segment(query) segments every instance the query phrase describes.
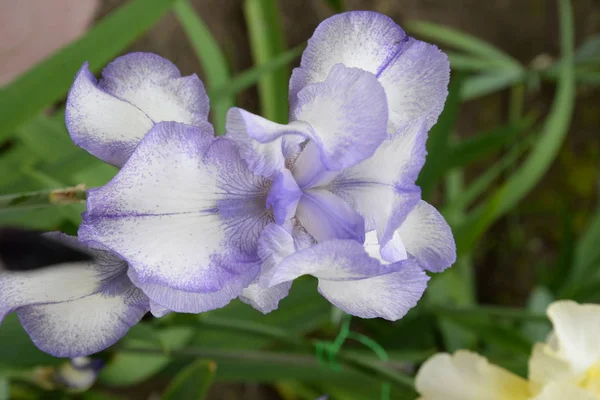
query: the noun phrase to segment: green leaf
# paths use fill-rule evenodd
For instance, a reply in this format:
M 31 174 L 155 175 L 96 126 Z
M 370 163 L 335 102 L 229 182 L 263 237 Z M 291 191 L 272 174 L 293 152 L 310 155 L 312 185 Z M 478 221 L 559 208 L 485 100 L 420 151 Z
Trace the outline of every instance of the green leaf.
M 64 96 L 72 83 L 77 71 L 85 61 L 89 61 L 91 70 L 97 71 L 151 27 L 170 7 L 173 0 L 135 0 L 120 8 L 97 24 L 83 37 L 55 53 L 0 90 L 0 142 L 10 135 L 14 128 Z
M 457 197 L 448 202 L 444 209 L 443 214 L 446 215 L 466 210 L 469 206 L 472 203 L 484 193 L 486 193 L 492 185 L 501 175 L 505 171 L 515 164 L 525 151 L 528 150 L 533 140 L 529 140 L 511 148 L 509 152 L 498 161 L 489 167 L 463 190 Z
M 574 261 L 570 269 L 570 273 L 567 281 L 559 292 L 561 298 L 568 298 L 575 297 L 586 291 L 588 287 L 597 287 L 598 283 L 591 283 L 590 280 L 597 280 L 598 276 L 598 265 L 600 265 L 600 246 L 597 244 L 600 243 L 600 208 L 598 208 L 591 219 L 585 232 L 577 242 L 575 248 Z
M 231 78 L 229 67 L 226 59 L 217 42 L 204 22 L 196 12 L 188 0 L 177 0 L 174 6 L 174 11 L 191 43 L 195 53 L 206 75 L 204 80 L 207 85 L 209 90 L 225 85 Z M 215 128 L 217 134 L 221 135 L 225 133 L 225 123 L 227 110 L 235 104 L 235 98 L 229 94 L 228 96 L 222 96 L 217 100 L 211 97 L 211 107 L 213 115 L 213 121 Z
M 7 316 L 0 327 L 0 336 L 3 340 L 0 340 L 0 366 L 10 369 L 17 369 L 30 368 L 39 365 L 55 365 L 63 362 L 63 360 L 53 357 L 39 350 L 33 343 L 22 327 L 16 314 L 13 313 Z
M 167 388 L 162 398 L 164 400 L 201 400 L 205 398 L 214 379 L 216 370 L 216 365 L 213 361 L 198 360 L 181 371 L 173 380 Z
M 239 74 L 226 83 L 209 91 L 209 95 L 212 101 L 217 101 L 223 97 L 234 96 L 246 89 L 254 85 L 263 75 L 279 69 L 287 65 L 299 56 L 305 48 L 305 43 L 277 55 L 267 62 L 254 67 Z
M 101 372 L 98 379 L 105 385 L 117 387 L 133 385 L 148 379 L 156 374 L 164 368 L 171 362 L 172 358 L 167 355 L 169 351 L 181 348 L 187 345 L 194 335 L 194 329 L 186 327 L 175 327 L 162 330 L 158 332 L 161 344 L 161 349 L 166 348 L 167 353 L 146 354 L 127 352 L 119 352 L 115 356 Z M 138 332 L 133 331 L 131 339 L 128 334 L 123 340 L 123 346 L 132 346 L 155 347 L 155 339 L 151 337 L 147 338 L 141 338 Z
M 555 298 L 551 291 L 547 288 L 542 286 L 536 286 L 530 294 L 527 304 L 527 310 L 535 313 L 544 314 L 549 305 L 555 300 Z M 527 321 L 521 328 L 522 333 L 533 342 L 544 342 L 551 330 L 551 325 L 549 321 Z
M 551 166 L 567 134 L 572 117 L 575 100 L 575 84 L 573 66 L 573 51 L 574 35 L 571 5 L 567 0 L 560 0 L 561 38 L 561 46 L 564 62 L 561 69 L 556 96 L 551 108 L 550 114 L 545 121 L 541 136 L 532 151 L 519 169 L 515 171 L 504 185 L 494 192 L 486 202 L 480 206 L 468 216 L 463 224 L 454 230 L 459 254 L 465 254 L 471 250 L 480 236 L 485 232 L 492 223 L 515 207 L 518 203 L 540 180 Z
M 459 31 L 430 22 L 420 21 L 410 21 L 404 25 L 408 31 L 431 40 L 437 43 L 442 43 L 464 51 L 468 53 L 485 59 L 496 60 L 501 62 L 507 66 L 517 70 L 523 69 L 520 63 L 512 57 L 489 43 L 475 37 Z
M 437 122 L 430 131 L 427 146 L 428 155 L 426 163 L 419 175 L 417 183 L 422 189 L 424 198 L 428 198 L 436 183 L 446 170 L 446 166 L 449 149 L 449 139 L 457 119 L 460 106 L 460 94 L 463 77 L 463 75 L 453 75 L 450 84 L 448 98 L 446 102 L 445 107 Z
M 41 160 L 48 162 L 57 162 L 66 155 L 76 153 L 80 151 L 72 142 L 67 132 L 64 122 L 59 122 L 53 119 L 41 115 L 34 118 L 27 123 L 20 126 L 16 131 L 18 140 L 28 148 Z
M 509 124 L 489 130 L 468 138 L 452 146 L 451 153 L 448 158 L 449 162 L 448 168 L 462 167 L 486 156 L 512 141 L 522 132 L 528 129 L 532 126 L 535 119 L 532 117 L 528 117 L 517 122 Z
M 461 94 L 461 99 L 464 101 L 472 100 L 498 91 L 509 87 L 516 83 L 521 82 L 526 78 L 525 72 L 521 70 L 508 69 L 495 72 L 483 73 L 468 78 L 464 83 Z
M 529 355 L 533 346 L 533 342 L 521 334 L 514 328 L 501 325 L 495 321 L 489 318 L 470 315 L 467 310 L 462 313 L 443 313 L 443 316 L 451 320 L 465 329 L 471 332 L 487 342 L 501 347 L 507 350 L 523 355 Z
M 488 71 L 493 71 L 512 70 L 513 67 L 498 59 L 488 59 L 475 56 L 466 55 L 450 51 L 445 51 L 450 61 L 451 70 L 456 71 L 475 71 L 479 72 Z
M 254 62 L 258 65 L 265 64 L 285 50 L 284 32 L 281 26 L 277 0 L 244 0 L 244 10 Z M 280 68 L 262 76 L 258 85 L 262 116 L 274 122 L 287 123 L 288 119 L 288 87 L 289 71 L 285 68 Z
M 10 382 L 8 378 L 4 376 L 0 376 L 0 400 L 9 400 L 10 398 Z

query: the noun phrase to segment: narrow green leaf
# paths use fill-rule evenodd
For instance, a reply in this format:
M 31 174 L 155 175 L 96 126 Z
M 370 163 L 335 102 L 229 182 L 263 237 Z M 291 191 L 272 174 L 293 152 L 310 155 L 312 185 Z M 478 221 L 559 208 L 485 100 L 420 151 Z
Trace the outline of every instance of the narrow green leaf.
M 484 193 L 488 191 L 494 181 L 500 177 L 500 175 L 516 162 L 523 153 L 528 149 L 533 140 L 528 141 L 517 146 L 513 146 L 509 152 L 498 161 L 488 168 L 472 182 L 466 188 L 460 195 L 450 201 L 444 208 L 443 215 L 456 213 L 459 210 L 465 210 L 478 198 Z
M 518 170 L 514 172 L 507 182 L 501 187 L 483 204 L 471 213 L 462 225 L 454 230 L 459 254 L 464 254 L 472 249 L 476 241 L 488 228 L 492 223 L 515 207 L 518 203 L 539 181 L 550 167 L 558 152 L 567 134 L 572 117 L 575 97 L 575 85 L 573 65 L 573 58 L 574 36 L 571 6 L 568 0 L 560 0 L 559 4 L 560 8 L 561 46 L 564 62 L 561 67 L 561 77 L 558 83 L 557 93 L 548 116 L 544 124 L 542 134 L 529 156 Z
M 60 50 L 0 90 L 0 142 L 10 135 L 13 129 L 21 123 L 63 97 L 67 92 L 77 71 L 85 61 L 89 61 L 91 70 L 98 70 L 152 26 L 170 7 L 173 0 L 135 0 L 120 8 L 97 24 L 82 38 Z
M 209 90 L 225 85 L 231 78 L 229 67 L 225 56 L 207 26 L 187 0 L 177 0 L 174 6 L 174 11 L 191 43 L 195 53 L 206 75 L 204 80 L 207 85 Z M 211 107 L 213 114 L 213 121 L 217 135 L 225 133 L 225 122 L 227 110 L 235 104 L 235 98 L 230 95 L 226 96 L 221 96 L 218 100 L 211 98 Z
M 244 10 L 254 62 L 258 65 L 267 63 L 285 50 L 284 32 L 281 26 L 277 0 L 244 0 Z M 261 76 L 258 86 L 262 113 L 261 115 L 270 120 L 281 123 L 287 123 L 288 117 L 288 101 L 287 97 L 289 72 L 286 68 L 281 68 Z
M 449 89 L 449 94 L 444 109 L 437 122 L 430 131 L 427 146 L 428 155 L 427 160 L 419 176 L 417 183 L 422 189 L 424 198 L 428 198 L 439 179 L 445 171 L 449 149 L 449 139 L 457 119 L 460 106 L 460 92 L 463 79 L 463 75 L 458 74 L 452 76 Z
M 170 351 L 184 347 L 189 343 L 194 334 L 194 330 L 186 327 L 173 327 L 161 330 L 158 334 L 162 344 L 159 352 L 152 354 L 145 354 L 125 352 L 119 352 L 100 373 L 99 379 L 103 384 L 116 387 L 129 386 L 136 384 L 150 378 L 156 374 L 170 363 L 172 358 L 168 355 Z M 152 338 L 143 339 L 139 337 L 138 333 L 133 332 L 131 337 L 127 336 L 123 340 L 123 346 L 153 346 L 155 340 Z
M 209 91 L 209 96 L 213 101 L 217 101 L 223 97 L 234 96 L 246 89 L 254 85 L 264 75 L 270 72 L 275 71 L 287 65 L 299 56 L 305 48 L 305 43 L 286 51 L 274 57 L 267 62 L 245 71 L 234 77 L 228 82 L 221 86 L 215 88 Z
M 488 95 L 507 88 L 516 83 L 521 82 L 526 78 L 525 71 L 510 69 L 494 72 L 484 73 L 473 76 L 465 80 L 462 90 L 461 99 L 464 101 L 472 100 L 483 96 Z
M 487 342 L 501 347 L 519 354 L 529 356 L 534 343 L 521 334 L 514 328 L 501 325 L 496 321 L 489 318 L 471 315 L 466 311 L 460 314 L 449 312 L 443 313 L 443 316 L 451 320 L 479 337 Z
M 530 294 L 527 304 L 527 310 L 533 312 L 531 313 L 545 314 L 548 307 L 555 299 L 555 297 L 549 289 L 543 286 L 536 286 Z M 549 320 L 541 321 L 527 321 L 521 328 L 522 333 L 533 342 L 544 342 L 551 330 L 551 325 Z
M 0 340 L 0 366 L 5 367 L 18 369 L 19 368 L 34 367 L 38 365 L 55 365 L 61 363 L 63 360 L 51 356 L 40 351 L 33 343 L 22 327 L 16 314 L 13 313 L 5 318 L 0 327 L 0 336 L 3 340 Z
M 216 365 L 213 361 L 198 360 L 181 371 L 173 380 L 167 388 L 162 398 L 164 400 L 204 400 L 215 377 Z
M 59 122 L 53 119 L 40 115 L 27 122 L 19 127 L 16 132 L 18 141 L 22 143 L 32 151 L 41 160 L 49 162 L 54 162 L 58 161 L 67 154 L 72 154 L 81 151 L 74 145 L 69 136 L 63 121 Z
M 451 70 L 456 71 L 460 70 L 463 71 L 474 71 L 481 72 L 486 71 L 513 70 L 512 66 L 507 66 L 507 64 L 501 60 L 494 59 L 490 59 L 467 55 L 450 51 L 445 51 L 450 61 Z
M 532 126 L 535 119 L 531 116 L 514 123 L 512 123 L 483 132 L 462 141 L 452 146 L 448 168 L 462 167 L 486 156 L 502 147 L 513 140 L 522 132 L 528 129 Z
M 431 22 L 421 21 L 410 21 L 404 25 L 407 30 L 436 42 L 445 44 L 467 52 L 473 55 L 492 60 L 496 60 L 502 62 L 509 67 L 519 70 L 523 69 L 521 64 L 514 58 L 489 43 L 475 37 L 448 27 L 442 26 Z
M 592 217 L 585 232 L 579 239 L 576 244 L 573 264 L 570 267 L 570 273 L 568 279 L 559 292 L 561 298 L 566 298 L 575 297 L 585 291 L 584 287 L 597 287 L 597 282 L 590 283 L 591 280 L 597 280 L 598 276 L 597 270 L 600 263 L 600 246 L 597 244 L 600 243 L 600 208 L 598 208 Z

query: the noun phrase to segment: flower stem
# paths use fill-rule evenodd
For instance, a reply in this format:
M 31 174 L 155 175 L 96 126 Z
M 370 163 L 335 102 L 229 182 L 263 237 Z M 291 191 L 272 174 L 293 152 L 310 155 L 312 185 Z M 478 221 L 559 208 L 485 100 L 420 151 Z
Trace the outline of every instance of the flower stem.
M 193 348 L 170 351 L 168 355 L 186 357 L 200 357 L 214 359 L 217 363 L 221 359 L 238 360 L 242 361 L 261 360 L 277 364 L 308 365 L 312 368 L 318 368 L 319 364 L 314 356 L 318 341 L 305 339 L 278 328 L 249 321 L 241 321 L 217 317 L 206 316 L 200 319 L 200 325 L 203 326 L 268 338 L 283 345 L 289 346 L 299 353 L 293 353 L 266 351 L 232 351 L 220 349 L 207 349 Z M 398 362 L 373 360 L 346 350 L 341 350 L 336 355 L 344 370 L 348 370 L 364 374 L 390 383 L 396 387 L 414 392 L 414 379 L 401 373 L 402 366 Z M 164 350 L 159 348 L 122 347 L 121 351 L 157 354 L 164 354 Z
M 86 196 L 86 189 L 84 185 L 76 185 L 78 186 L 67 188 L 46 190 L 34 192 L 14 194 L 4 195 L 0 195 L 0 210 L 19 209 L 23 209 L 61 205 L 76 204 L 85 202 Z

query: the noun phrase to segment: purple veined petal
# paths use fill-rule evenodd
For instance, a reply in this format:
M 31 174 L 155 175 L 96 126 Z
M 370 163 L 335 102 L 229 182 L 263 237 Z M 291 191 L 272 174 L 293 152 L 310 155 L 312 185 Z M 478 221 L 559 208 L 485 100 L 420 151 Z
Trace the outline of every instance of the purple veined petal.
M 18 309 L 17 313 L 24 328 L 38 348 L 57 357 L 75 357 L 89 355 L 100 351 L 112 345 L 125 335 L 130 328 L 139 322 L 149 309 L 148 298 L 137 288 L 129 282 L 127 286 L 108 297 L 103 291 L 75 300 L 52 304 L 45 304 L 28 306 Z
M 363 217 L 354 210 L 349 204 L 339 197 L 325 189 L 310 189 L 305 191 L 297 206 L 296 217 L 309 234 L 319 241 L 334 239 L 351 239 L 363 243 L 365 232 L 365 225 Z
M 204 134 L 196 127 L 175 123 L 159 123 L 147 134 L 129 160 L 113 180 L 103 187 L 88 192 L 87 209 L 79 233 L 83 239 L 99 242 L 122 256 L 136 272 L 137 285 L 149 285 L 142 287 L 152 300 L 171 310 L 185 312 L 182 308 L 175 310 L 158 294 L 159 288 L 151 293 L 147 287 L 162 286 L 177 290 L 182 296 L 186 293 L 214 293 L 237 286 L 234 281 L 246 282 L 248 273 L 257 275 L 258 269 L 252 266 L 258 262 L 257 243 L 261 230 L 273 220 L 265 205 L 269 182 L 251 173 L 242 159 L 234 142 Z M 190 305 L 197 305 L 192 298 Z
M 302 195 L 302 191 L 301 191 L 289 170 L 284 168 L 276 177 L 274 180 L 266 201 L 267 207 L 273 207 L 274 218 L 277 224 L 281 225 L 295 215 L 298 203 Z
M 4 319 L 6 315 L 20 307 L 34 304 L 53 303 L 74 300 L 99 292 L 105 279 L 109 279 L 115 274 L 126 268 L 126 264 L 122 261 L 115 264 L 114 268 L 105 268 L 104 264 L 98 264 L 88 261 L 55 265 L 47 268 L 18 272 L 0 272 L 0 321 Z M 89 252 L 87 248 L 78 242 L 77 238 L 55 232 L 45 234 L 51 238 L 57 240 L 68 246 L 84 251 Z
M 402 125 L 416 118 L 427 118 L 427 130 L 435 123 L 443 108 L 447 94 L 447 87 L 449 80 L 449 63 L 446 55 L 435 46 L 408 37 L 404 31 L 390 18 L 380 13 L 368 11 L 351 11 L 328 18 L 317 27 L 302 56 L 301 67 L 294 70 L 290 82 L 290 103 L 293 109 L 298 101 L 298 94 L 305 86 L 319 82 L 323 82 L 334 65 L 341 63 L 347 67 L 358 68 L 376 75 L 383 86 L 387 96 L 389 111 L 388 133 L 394 134 Z
M 364 217 L 367 232 L 376 228 L 381 243 L 387 243 L 409 213 L 421 199 L 421 190 L 415 183 L 419 173 L 425 162 L 427 133 L 425 120 L 420 119 L 406 125 L 402 132 L 384 141 L 372 157 L 351 168 L 341 171 L 327 187 L 331 191 L 351 205 L 358 213 Z
M 98 82 L 89 70 L 88 63 L 84 64 L 78 73 L 70 90 L 66 106 L 66 125 L 74 143 L 104 161 L 119 167 L 124 164 L 142 138 L 152 127 L 154 123 L 162 121 L 175 121 L 199 126 L 208 134 L 212 134 L 214 128 L 207 122 L 208 108 L 208 99 L 202 83 L 195 75 L 182 78 L 177 69 L 171 62 L 156 55 L 147 53 L 133 53 L 118 58 L 105 68 L 102 79 Z
M 309 124 L 313 132 L 313 139 L 321 151 L 321 160 L 327 169 L 335 171 L 350 167 L 372 156 L 381 143 L 387 136 L 386 129 L 388 118 L 387 100 L 382 86 L 373 74 L 357 68 L 348 68 L 341 64 L 335 64 L 323 82 L 309 85 L 300 90 L 297 95 L 298 102 L 291 112 L 291 119 L 295 121 L 303 121 Z
M 169 121 L 179 122 L 191 125 L 202 126 L 208 120 L 209 108 L 209 99 L 203 83 L 196 74 L 182 77 L 178 68 L 170 61 L 155 54 L 149 53 L 135 52 L 117 58 L 104 68 L 99 86 L 108 93 L 133 105 L 140 109 L 154 122 Z
M 429 271 L 436 272 L 440 272 L 449 267 L 456 261 L 456 247 L 452 232 L 448 224 L 440 213 L 432 206 L 424 201 L 420 201 L 410 213 L 396 232 L 400 237 L 408 253 L 417 259 L 423 268 Z
M 57 233 L 50 233 L 52 237 L 78 249 L 89 253 L 95 258 L 91 261 L 63 264 L 35 271 L 3 273 L 0 276 L 2 319 L 8 312 L 16 311 L 24 328 L 34 342 L 41 350 L 58 357 L 75 357 L 88 355 L 107 348 L 125 335 L 129 328 L 137 323 L 149 309 L 147 297 L 129 281 L 126 275 L 127 264 L 115 255 L 101 248 L 91 248 L 77 241 L 77 238 Z
M 245 287 L 249 285 L 258 274 L 260 265 L 256 262 L 244 266 L 244 273 L 236 276 L 224 283 L 220 289 L 212 292 L 192 292 L 176 289 L 163 285 L 151 283 L 147 283 L 140 280 L 134 269 L 128 270 L 128 275 L 132 282 L 144 292 L 150 299 L 153 303 L 152 314 L 158 317 L 165 315 L 169 311 L 188 313 L 199 313 L 217 309 L 223 307 L 240 295 Z
M 379 317 L 391 320 L 401 319 L 418 302 L 427 286 L 428 277 L 415 260 L 410 259 L 386 265 L 374 258 L 370 257 L 361 244 L 351 240 L 333 240 L 319 243 L 306 249 L 292 254 L 280 263 L 269 283 L 275 285 L 292 280 L 307 273 L 319 279 L 318 289 L 321 294 L 337 307 L 352 315 L 364 318 L 374 318 Z
M 300 144 L 312 136 L 312 132 L 306 123 L 298 121 L 285 125 L 272 122 L 262 117 L 233 106 L 227 113 L 226 137 L 234 141 L 239 145 L 241 154 L 251 170 L 256 174 L 274 179 L 285 167 L 286 159 L 300 152 Z
M 302 54 L 301 67 L 295 69 L 290 82 L 290 103 L 294 104 L 297 93 L 304 87 L 312 83 L 324 81 L 335 64 L 341 63 L 348 67 L 361 69 L 376 74 L 392 61 L 403 47 L 408 38 L 405 32 L 387 16 L 376 12 L 366 11 L 354 11 L 335 15 L 321 22 L 309 40 L 307 47 Z
M 258 253 L 261 260 L 261 271 L 259 277 L 243 291 L 240 300 L 250 305 L 254 308 L 263 313 L 267 313 L 277 309 L 279 301 L 287 296 L 291 288 L 292 282 L 284 282 L 269 288 L 269 283 L 276 268 L 285 258 L 296 250 L 294 238 L 291 233 L 292 230 L 291 223 L 287 223 L 283 226 L 275 224 L 270 224 L 265 228 L 261 234 L 258 245 Z

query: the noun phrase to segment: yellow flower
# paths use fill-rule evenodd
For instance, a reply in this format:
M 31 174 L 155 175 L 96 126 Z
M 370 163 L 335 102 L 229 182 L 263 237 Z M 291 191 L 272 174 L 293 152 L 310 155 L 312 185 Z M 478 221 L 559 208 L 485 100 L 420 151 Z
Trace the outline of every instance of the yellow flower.
M 547 311 L 554 328 L 546 343 L 536 343 L 529 361 L 529 381 L 489 362 L 483 356 L 467 351 L 461 350 L 452 355 L 445 353 L 436 354 L 424 363 L 416 377 L 416 387 L 421 396 L 420 400 L 600 400 L 600 305 L 588 304 L 581 305 L 571 301 L 559 301 L 551 304 Z

